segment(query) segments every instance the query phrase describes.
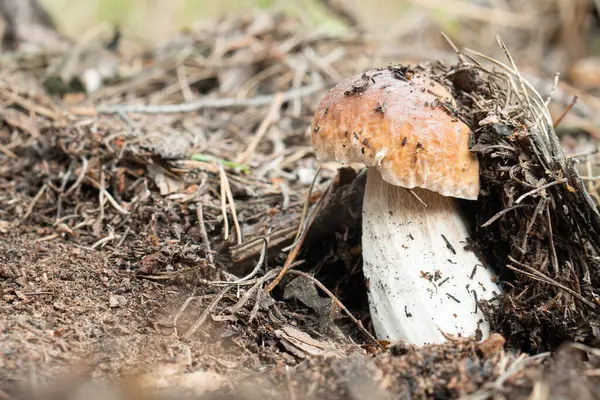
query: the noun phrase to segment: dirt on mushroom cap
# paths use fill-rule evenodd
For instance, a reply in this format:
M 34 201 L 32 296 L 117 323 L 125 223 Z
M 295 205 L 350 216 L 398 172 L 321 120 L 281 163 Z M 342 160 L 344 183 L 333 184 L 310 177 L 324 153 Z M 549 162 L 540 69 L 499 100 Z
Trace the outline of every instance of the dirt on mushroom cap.
M 479 190 L 479 170 L 477 157 L 469 151 L 470 128 L 447 111 L 453 106 L 452 97 L 444 87 L 427 77 L 406 73 L 401 74 L 395 68 L 381 68 L 346 78 L 333 88 L 324 96 L 315 113 L 311 128 L 311 142 L 319 159 L 361 163 L 371 167 L 377 167 L 386 181 L 392 184 L 409 188 L 420 187 L 448 196 L 476 200 Z

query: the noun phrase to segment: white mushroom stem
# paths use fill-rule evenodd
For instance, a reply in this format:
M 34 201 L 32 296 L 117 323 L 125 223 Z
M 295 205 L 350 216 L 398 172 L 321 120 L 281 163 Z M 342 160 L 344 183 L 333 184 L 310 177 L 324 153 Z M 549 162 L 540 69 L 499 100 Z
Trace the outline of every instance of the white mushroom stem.
M 369 288 L 369 300 L 375 332 L 379 339 L 396 340 L 403 339 L 412 344 L 421 345 L 446 342 L 442 331 L 447 334 L 465 337 L 476 334 L 479 327 L 485 339 L 489 334 L 489 326 L 475 300 L 490 299 L 500 291 L 491 271 L 482 264 L 475 254 L 464 249 L 469 233 L 469 228 L 458 207 L 457 200 L 423 189 L 414 188 L 413 192 L 425 203 L 426 207 L 407 189 L 392 185 L 383 180 L 377 168 L 369 168 L 363 206 L 363 230 L 362 237 L 364 274 Z

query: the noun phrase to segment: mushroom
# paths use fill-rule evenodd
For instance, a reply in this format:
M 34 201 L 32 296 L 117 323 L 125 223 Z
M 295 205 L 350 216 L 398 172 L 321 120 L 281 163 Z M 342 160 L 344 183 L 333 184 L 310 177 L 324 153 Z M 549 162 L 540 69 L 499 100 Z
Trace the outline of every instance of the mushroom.
M 389 67 L 346 78 L 325 94 L 315 113 L 311 126 L 311 143 L 319 160 L 333 160 L 344 163 L 361 163 L 368 167 L 362 217 L 363 272 L 367 283 L 370 308 L 374 329 L 378 339 L 403 340 L 418 345 L 445 342 L 449 335 L 487 337 L 491 328 L 477 304 L 477 300 L 491 300 L 500 290 L 494 275 L 465 244 L 471 232 L 469 221 L 462 213 L 458 199 L 476 200 L 480 189 L 478 158 L 469 150 L 470 128 L 446 110 L 454 105 L 454 100 L 446 88 L 423 75 L 416 74 L 405 68 Z

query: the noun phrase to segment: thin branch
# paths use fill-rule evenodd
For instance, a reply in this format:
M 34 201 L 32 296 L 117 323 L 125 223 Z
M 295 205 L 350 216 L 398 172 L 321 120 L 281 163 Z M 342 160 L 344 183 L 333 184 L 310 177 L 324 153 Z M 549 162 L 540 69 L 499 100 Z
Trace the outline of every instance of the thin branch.
M 246 276 L 230 283 L 233 284 L 239 284 L 247 281 L 251 279 L 258 274 L 260 270 L 266 262 L 267 258 L 268 245 L 269 243 L 268 238 L 263 238 L 263 246 L 260 255 L 259 259 L 256 264 L 253 270 Z
M 101 185 L 96 181 L 88 176 L 87 175 L 84 179 L 97 189 L 103 191 L 106 198 L 111 205 L 120 213 L 124 215 L 128 215 L 130 213 L 129 212 L 121 207 L 118 203 L 106 189 L 101 187 Z
M 520 196 L 514 203 L 518 204 L 523 200 L 531 195 L 532 195 L 550 187 L 559 184 L 567 182 L 567 178 L 562 178 L 564 179 L 557 180 L 541 186 Z
M 197 203 L 197 217 L 200 231 L 202 240 L 206 250 L 209 266 L 214 267 L 214 258 L 212 253 L 210 241 L 206 230 L 206 226 L 204 221 L 203 208 L 203 204 Z
M 237 163 L 243 164 L 247 162 L 272 124 L 277 121 L 279 111 L 283 102 L 283 98 L 284 94 L 281 92 L 277 92 L 274 97 L 270 107 L 266 115 L 246 149 L 236 160 Z
M 461 51 L 458 48 L 450 38 L 443 32 L 441 32 L 441 34 L 443 38 L 447 43 L 455 52 L 460 63 L 465 63 L 465 58 Z
M 294 246 L 296 241 L 300 236 L 302 231 L 303 225 L 302 221 L 306 221 L 305 220 L 308 210 L 313 189 L 319 175 L 322 169 L 321 165 L 317 170 L 309 188 L 305 202 L 303 208 L 300 220 L 301 221 L 298 227 L 294 242 L 291 246 Z
M 584 181 L 599 181 L 600 179 L 600 175 L 596 176 L 580 176 L 580 178 Z
M 292 264 L 299 253 L 310 227 L 324 203 L 324 199 L 331 188 L 331 184 L 320 198 L 318 202 L 307 217 L 305 222 L 301 220 L 302 231 L 295 241 L 295 245 L 288 255 L 288 256 L 280 273 L 266 290 L 270 293 L 280 282 L 291 267 Z
M 189 339 L 205 322 L 210 313 L 211 313 L 228 291 L 234 286 L 230 285 L 223 288 L 213 300 L 211 303 L 194 323 L 186 332 L 183 336 L 184 339 Z
M 563 111 L 559 117 L 553 122 L 553 126 L 554 128 L 558 127 L 565 117 L 571 110 L 574 107 L 578 100 L 578 96 L 576 95 L 575 95 L 570 103 Z
M 28 207 L 25 215 L 23 216 L 22 221 L 24 221 L 28 219 L 32 212 L 35 206 L 41 197 L 44 193 L 48 186 L 46 182 L 40 189 L 31 202 Z
M 524 80 L 518 69 L 518 68 L 515 62 L 506 45 L 498 34 L 496 37 L 498 43 L 504 52 L 506 56 L 510 62 L 512 69 L 516 74 L 518 80 L 521 87 L 522 92 L 525 97 L 528 107 L 533 115 L 534 114 L 534 110 L 528 95 L 528 91 L 525 85 Z
M 115 235 L 113 231 L 111 229 L 111 233 L 107 236 L 97 241 L 89 247 L 92 249 L 95 249 L 115 239 Z
M 268 271 L 264 276 L 259 279 L 257 279 L 255 284 L 249 289 L 244 294 L 236 304 L 230 307 L 227 307 L 225 311 L 233 315 L 239 311 L 248 301 L 255 291 L 260 287 L 268 280 L 273 278 L 282 268 L 275 268 L 275 269 Z M 246 285 L 250 282 L 245 282 Z M 299 264 L 303 262 L 302 260 Z
M 527 265 L 520 263 L 513 258 L 509 256 L 509 259 L 513 262 L 525 268 L 531 272 L 528 272 L 521 270 L 507 263 L 507 268 L 525 275 L 532 279 L 547 283 L 555 286 L 567 292 L 578 299 L 584 304 L 593 309 L 596 309 L 596 305 L 589 301 L 579 294 L 573 290 L 565 286 L 537 270 Z
M 566 155 L 567 158 L 580 158 L 589 157 L 587 156 L 598 154 L 600 151 L 599 149 L 594 149 L 596 150 L 587 150 L 582 152 L 578 152 L 569 154 Z
M 96 113 L 101 114 L 135 113 L 142 114 L 163 114 L 184 113 L 197 111 L 201 109 L 210 109 L 240 107 L 258 107 L 267 105 L 272 103 L 276 95 L 263 95 L 248 99 L 229 98 L 211 99 L 202 99 L 188 103 L 184 103 L 175 105 L 128 105 L 124 104 L 106 105 L 100 105 L 96 107 Z M 292 89 L 282 94 L 282 101 L 284 102 L 312 95 L 323 87 L 323 81 L 319 74 L 313 73 L 312 78 L 313 82 L 309 85 L 296 89 Z
M 515 205 L 504 209 L 496 214 L 491 218 L 487 221 L 480 226 L 482 227 L 486 227 L 490 225 L 507 213 L 518 208 L 530 207 L 532 206 L 528 204 L 524 204 L 522 205 Z
M 419 201 L 426 209 L 427 205 L 412 189 L 405 189 L 418 201 Z
M 547 221 L 548 227 L 547 226 L 548 237 L 550 244 L 550 249 L 551 259 L 552 265 L 554 269 L 555 276 L 558 276 L 559 274 L 558 257 L 557 259 L 556 249 L 553 236 L 552 222 L 550 205 L 549 202 L 546 206 Z
M 193 300 L 201 298 L 202 297 L 194 296 L 189 296 L 180 307 L 178 311 L 173 320 L 172 326 L 175 330 L 175 334 L 178 335 L 177 330 L 177 323 L 179 319 L 188 306 Z
M 263 246 L 261 250 L 260 257 L 252 271 L 244 277 L 233 281 L 215 281 L 207 282 L 208 284 L 217 285 L 236 285 L 248 282 L 248 281 L 256 276 L 265 263 L 267 256 L 268 245 L 269 241 L 268 242 L 268 237 L 263 237 Z
M 98 218 L 92 226 L 94 235 L 99 236 L 101 232 L 102 228 L 102 223 L 104 219 L 105 214 L 104 203 L 105 191 L 106 193 L 105 184 L 105 174 L 103 169 L 101 169 L 100 177 L 99 190 L 99 206 L 100 210 Z
M 558 85 L 560 74 L 561 73 L 556 73 L 554 77 L 553 84 L 545 101 L 545 106 L 548 107 L 548 106 L 552 100 L 554 93 Z
M 224 240 L 229 240 L 229 225 L 227 213 L 227 197 L 225 187 L 226 176 L 223 169 L 221 164 L 218 163 L 219 167 L 220 181 L 220 191 L 221 209 L 224 225 Z
M 83 157 L 82 158 L 82 164 L 80 173 L 77 178 L 74 184 L 64 193 L 63 197 L 67 197 L 78 187 L 79 187 L 85 176 L 87 172 L 88 168 L 88 162 L 87 158 Z
M 15 160 L 18 159 L 18 156 L 4 145 L 0 144 L 0 151 L 10 158 L 15 159 Z

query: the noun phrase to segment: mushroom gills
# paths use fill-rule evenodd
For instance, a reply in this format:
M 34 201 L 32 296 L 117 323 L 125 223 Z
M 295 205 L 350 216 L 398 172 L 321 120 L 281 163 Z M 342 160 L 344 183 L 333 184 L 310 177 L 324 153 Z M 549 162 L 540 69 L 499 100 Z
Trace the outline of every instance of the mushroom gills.
M 417 188 L 411 190 L 428 206 L 423 205 L 409 190 L 386 183 L 377 168 L 369 168 L 363 206 L 363 271 L 368 284 L 369 303 L 375 332 L 379 339 L 392 340 L 403 339 L 412 344 L 421 345 L 446 342 L 446 337 L 442 333 L 464 337 L 476 334 L 479 327 L 484 338 L 489 335 L 489 325 L 475 300 L 491 299 L 500 291 L 492 272 L 484 266 L 474 253 L 464 249 L 469 233 L 469 228 L 456 200 L 425 189 Z

